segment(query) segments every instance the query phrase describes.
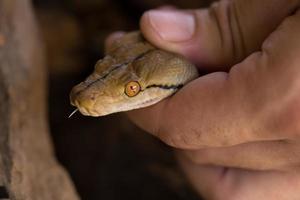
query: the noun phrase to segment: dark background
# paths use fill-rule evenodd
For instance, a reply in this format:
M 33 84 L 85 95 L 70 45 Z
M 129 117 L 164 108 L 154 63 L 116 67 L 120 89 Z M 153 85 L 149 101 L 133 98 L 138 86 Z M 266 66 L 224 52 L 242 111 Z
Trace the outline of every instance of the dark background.
M 69 120 L 68 116 L 74 108 L 69 105 L 69 92 L 73 86 L 84 79 L 93 69 L 95 62 L 103 56 L 103 45 L 105 37 L 114 31 L 121 30 L 129 31 L 138 29 L 139 18 L 144 11 L 164 5 L 174 5 L 180 8 L 198 8 L 208 5 L 209 0 L 85 0 L 35 0 L 34 3 L 45 44 L 49 71 L 49 113 L 50 125 L 57 158 L 68 171 L 79 193 L 83 200 L 130 200 L 134 199 L 145 200 L 195 200 L 200 199 L 193 191 L 178 168 L 171 149 L 154 138 L 136 127 L 126 119 L 125 115 L 121 113 L 99 118 L 85 117 L 77 113 Z

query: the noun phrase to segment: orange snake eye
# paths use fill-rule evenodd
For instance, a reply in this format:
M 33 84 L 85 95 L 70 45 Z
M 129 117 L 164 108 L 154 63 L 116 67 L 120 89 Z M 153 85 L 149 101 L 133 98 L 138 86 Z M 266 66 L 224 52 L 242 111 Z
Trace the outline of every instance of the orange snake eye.
M 130 81 L 132 82 L 128 82 L 125 87 L 125 91 L 124 91 L 127 96 L 129 97 L 133 97 L 137 95 L 140 91 L 141 89 L 140 84 L 136 81 Z

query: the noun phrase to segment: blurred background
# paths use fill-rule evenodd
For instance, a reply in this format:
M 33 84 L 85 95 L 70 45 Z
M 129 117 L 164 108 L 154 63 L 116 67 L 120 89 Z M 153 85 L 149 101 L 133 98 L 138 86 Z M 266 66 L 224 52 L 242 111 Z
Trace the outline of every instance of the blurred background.
M 85 117 L 77 113 L 69 120 L 68 115 L 75 109 L 69 105 L 69 93 L 72 87 L 84 79 L 87 75 L 91 73 L 97 60 L 103 57 L 104 40 L 111 33 L 118 30 L 130 31 L 138 29 L 139 18 L 144 11 L 165 5 L 173 5 L 179 8 L 199 8 L 209 5 L 209 0 L 33 0 L 47 52 L 47 56 L 49 76 L 49 111 L 50 127 L 57 157 L 60 162 L 68 171 L 74 183 L 79 194 L 83 200 L 127 200 L 131 199 L 148 200 L 195 200 L 200 199 L 186 181 L 184 176 L 178 167 L 171 149 L 154 138 L 136 127 L 122 113 L 99 118 Z

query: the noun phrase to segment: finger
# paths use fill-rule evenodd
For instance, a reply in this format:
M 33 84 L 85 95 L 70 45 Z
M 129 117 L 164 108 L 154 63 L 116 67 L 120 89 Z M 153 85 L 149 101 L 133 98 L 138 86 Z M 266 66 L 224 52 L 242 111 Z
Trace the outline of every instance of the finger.
M 223 200 L 223 199 L 238 200 L 268 199 L 288 200 L 293 199 L 299 199 L 300 177 L 298 172 L 289 172 L 267 171 L 259 171 L 245 170 L 230 168 L 214 167 L 198 165 L 185 159 L 183 156 L 178 155 L 179 159 L 179 162 L 192 185 L 193 185 L 196 191 L 206 199 Z
M 197 64 L 202 67 L 210 67 L 210 70 L 215 70 L 225 66 L 229 67 L 245 58 L 249 54 L 259 49 L 262 42 L 283 20 L 287 16 L 291 14 L 299 4 L 299 0 L 269 0 L 265 1 L 255 0 L 248 1 L 240 0 L 234 0 L 232 1 L 220 1 L 212 5 L 209 9 L 195 10 L 152 10 L 145 12 L 141 19 L 140 24 L 141 30 L 146 38 L 160 48 L 179 53 L 184 55 Z
M 194 162 L 198 164 L 207 165 L 211 165 L 245 169 L 252 170 L 278 170 L 285 171 L 293 169 L 298 168 L 300 163 L 299 159 L 300 153 L 300 149 L 299 144 L 294 142 L 288 141 L 271 141 L 267 142 L 258 142 L 243 144 L 231 147 L 219 148 L 210 148 L 198 150 L 181 151 L 181 153 Z
M 130 116 L 137 124 L 160 138 L 168 144 L 179 148 L 196 149 L 204 146 L 218 147 L 235 145 L 248 142 L 285 139 L 300 136 L 300 85 L 299 80 L 300 72 L 299 67 L 300 59 L 299 55 L 300 49 L 300 11 L 286 19 L 270 37 L 264 42 L 261 52 L 254 53 L 242 62 L 234 66 L 229 73 L 218 72 L 205 75 L 188 84 L 170 98 L 151 107 L 130 112 Z

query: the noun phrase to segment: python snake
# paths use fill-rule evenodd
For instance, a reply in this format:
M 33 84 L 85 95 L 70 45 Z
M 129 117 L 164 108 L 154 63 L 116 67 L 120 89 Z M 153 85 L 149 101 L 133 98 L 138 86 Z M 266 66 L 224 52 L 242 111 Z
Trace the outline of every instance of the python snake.
M 114 42 L 109 48 L 105 57 L 97 62 L 93 73 L 86 78 L 86 80 L 75 86 L 70 93 L 70 100 L 72 105 L 76 107 L 83 115 L 94 116 L 102 116 L 117 112 L 132 110 L 152 105 L 173 94 L 190 81 L 198 77 L 197 68 L 183 57 L 179 55 L 158 49 L 145 40 L 139 31 L 135 32 L 130 32 Z

